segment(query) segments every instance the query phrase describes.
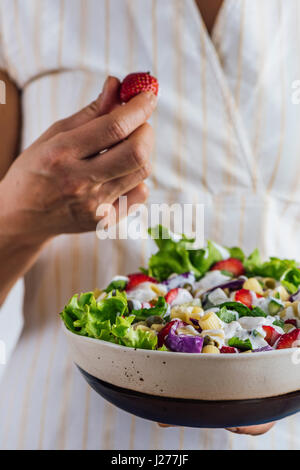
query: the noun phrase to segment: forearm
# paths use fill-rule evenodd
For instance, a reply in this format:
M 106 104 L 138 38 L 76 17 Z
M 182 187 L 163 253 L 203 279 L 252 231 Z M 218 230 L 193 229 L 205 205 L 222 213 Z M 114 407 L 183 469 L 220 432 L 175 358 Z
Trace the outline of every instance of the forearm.
M 4 302 L 7 295 L 18 279 L 22 277 L 32 266 L 47 241 L 46 237 L 42 238 L 28 236 L 22 228 L 23 224 L 21 223 L 22 213 L 18 207 L 13 207 L 10 203 L 7 193 L 7 189 L 5 185 L 5 179 L 0 184 L 0 201 L 2 209 L 0 215 L 0 306 Z
M 1 104 L 0 107 L 0 180 L 4 177 L 18 153 L 21 129 L 21 109 L 20 92 L 15 85 L 10 79 L 6 73 L 0 71 L 0 80 L 5 83 L 6 91 L 6 104 Z
M 42 244 L 27 244 L 25 240 L 19 239 L 11 240 L 2 234 L 0 237 L 0 305 L 2 305 L 9 292 L 16 282 L 20 278 L 29 270 L 35 261 L 44 245 Z

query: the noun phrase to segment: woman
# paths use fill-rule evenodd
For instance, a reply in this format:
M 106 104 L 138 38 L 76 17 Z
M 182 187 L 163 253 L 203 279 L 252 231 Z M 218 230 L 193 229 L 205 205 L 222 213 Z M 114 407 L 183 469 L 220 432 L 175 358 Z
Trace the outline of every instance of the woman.
M 169 448 L 291 448 L 299 446 L 299 419 L 295 417 L 280 423 L 262 438 L 235 435 L 221 430 L 157 429 L 156 425 L 130 416 L 104 402 L 87 387 L 72 365 L 57 315 L 71 294 L 104 285 L 118 272 L 132 272 L 145 263 L 151 249 L 151 243 L 123 240 L 99 242 L 93 232 L 85 235 L 66 235 L 53 239 L 54 235 L 92 230 L 96 222 L 87 214 L 94 214 L 91 196 L 113 180 L 99 199 L 115 196 L 130 192 L 133 203 L 144 200 L 145 189 L 141 182 L 149 173 L 148 159 L 153 135 L 145 122 L 155 108 L 155 99 L 142 95 L 124 111 L 118 107 L 116 79 L 110 79 L 97 103 L 67 120 L 60 121 L 93 100 L 108 73 L 120 77 L 135 70 L 150 70 L 159 78 L 162 90 L 159 105 L 151 121 L 155 132 L 149 202 L 197 202 L 205 204 L 205 236 L 225 244 L 240 244 L 249 251 L 257 245 L 264 253 L 298 258 L 297 219 L 299 212 L 299 195 L 296 174 L 299 139 L 299 108 L 291 104 L 290 85 L 299 73 L 298 48 L 291 47 L 298 41 L 298 1 L 291 0 L 288 6 L 281 1 L 231 0 L 207 2 L 190 0 L 126 0 L 33 0 L 29 2 L 3 0 L 0 7 L 1 23 L 0 67 L 10 76 L 7 85 L 9 104 L 3 125 L 1 152 L 3 179 L 0 190 L 6 209 L 2 218 L 1 241 L 2 316 L 8 324 L 10 347 L 16 340 L 20 323 L 17 305 L 19 283 L 11 290 L 16 280 L 25 272 L 24 329 L 5 371 L 0 387 L 0 446 L 4 448 L 77 448 Z M 109 161 L 102 167 L 85 168 L 85 180 L 76 162 L 108 146 L 112 146 L 130 136 L 126 149 L 121 142 L 114 151 L 115 166 Z M 26 149 L 42 134 L 41 138 L 7 170 L 16 154 L 18 104 L 16 89 L 21 90 L 22 122 L 22 150 Z M 64 201 L 76 199 L 76 211 L 66 211 L 64 203 L 45 217 L 45 210 L 56 206 L 48 197 L 54 187 L 54 202 L 60 201 L 57 188 L 64 188 Z M 232 431 L 259 434 L 269 429 L 268 425 L 252 429 L 238 429 Z M 129 168 L 122 166 L 133 154 Z M 44 175 L 42 182 L 32 174 Z M 28 219 L 17 215 L 26 212 Z

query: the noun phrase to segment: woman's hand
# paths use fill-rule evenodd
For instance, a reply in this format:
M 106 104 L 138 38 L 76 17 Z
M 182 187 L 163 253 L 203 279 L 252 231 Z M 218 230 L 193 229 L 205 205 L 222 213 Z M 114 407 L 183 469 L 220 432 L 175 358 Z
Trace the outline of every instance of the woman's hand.
M 228 428 L 227 430 L 236 434 L 245 434 L 249 435 L 256 436 L 264 434 L 270 430 L 274 425 L 276 423 L 266 423 L 268 424 L 263 424 L 261 425 L 244 427 Z M 163 424 L 159 424 L 160 427 L 171 427 L 171 426 Z
M 123 107 L 119 102 L 119 81 L 114 78 L 109 78 L 100 97 L 89 106 L 71 117 L 56 123 L 16 160 L 0 185 L 0 195 L 2 202 L 2 222 L 5 222 L 5 230 L 12 236 L 20 234 L 26 239 L 41 242 L 61 233 L 75 233 L 95 230 L 99 217 L 95 216 L 99 204 L 114 204 L 122 194 L 128 196 L 128 206 L 143 202 L 147 197 L 147 190 L 142 181 L 150 175 L 149 157 L 153 142 L 152 128 L 146 123 L 155 109 L 157 98 L 150 93 L 144 93 L 136 97 Z
M 111 76 L 106 82 L 102 93 L 96 101 L 75 115 L 56 123 L 16 159 L 0 184 L 0 306 L 15 282 L 29 270 L 43 247 L 53 236 L 65 233 L 77 233 L 95 230 L 99 220 L 110 220 L 110 213 L 103 213 L 101 218 L 97 216 L 97 209 L 101 204 L 117 206 L 119 197 L 127 195 L 127 207 L 144 202 L 147 197 L 147 188 L 142 181 L 150 175 L 149 158 L 153 141 L 152 129 L 146 122 L 156 107 L 157 99 L 154 95 L 142 93 L 122 107 L 119 101 L 119 81 Z

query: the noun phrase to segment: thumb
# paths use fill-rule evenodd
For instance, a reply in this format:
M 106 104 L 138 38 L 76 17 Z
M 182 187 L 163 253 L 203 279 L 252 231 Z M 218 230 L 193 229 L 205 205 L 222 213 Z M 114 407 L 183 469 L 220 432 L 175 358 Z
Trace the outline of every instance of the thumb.
M 105 114 L 107 114 L 117 107 L 121 105 L 119 96 L 120 82 L 116 77 L 108 77 L 105 82 L 101 93 L 96 100 L 95 100 L 87 106 L 78 112 L 66 118 L 55 123 L 36 141 L 34 145 L 47 141 L 59 133 L 69 131 L 82 126 L 95 119 Z
M 98 98 L 80 111 L 65 120 L 69 126 L 69 130 L 79 127 L 86 124 L 91 121 L 105 114 L 107 114 L 121 104 L 119 96 L 120 84 L 119 80 L 117 78 L 109 76 L 106 80 L 104 84 L 103 89 L 101 93 Z

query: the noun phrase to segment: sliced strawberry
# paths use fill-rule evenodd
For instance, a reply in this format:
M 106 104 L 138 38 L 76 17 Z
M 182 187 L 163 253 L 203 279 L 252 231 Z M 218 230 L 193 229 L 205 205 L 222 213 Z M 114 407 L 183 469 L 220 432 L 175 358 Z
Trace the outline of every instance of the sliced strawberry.
M 220 350 L 221 353 L 227 354 L 231 354 L 238 353 L 238 350 L 236 348 L 228 346 L 222 346 L 222 348 Z
M 296 328 L 288 333 L 282 335 L 278 341 L 276 348 L 277 349 L 282 349 L 295 347 L 300 346 L 300 328 Z
M 241 261 L 235 258 L 228 258 L 230 259 L 223 260 L 216 263 L 211 269 L 212 270 L 218 270 L 227 271 L 231 273 L 236 277 L 240 276 L 241 275 L 245 273 L 244 267 Z
M 175 288 L 171 290 L 166 294 L 165 299 L 168 304 L 171 305 L 177 297 L 179 292 L 179 288 Z
M 297 327 L 297 320 L 295 319 L 288 319 L 283 323 L 288 324 L 290 324 L 296 327 Z
M 235 294 L 235 301 L 240 302 L 247 306 L 249 308 L 253 307 L 252 306 L 252 295 L 250 291 L 246 289 L 239 289 Z
M 270 346 L 273 346 L 280 336 L 283 336 L 275 330 L 272 326 L 264 325 L 263 328 L 266 333 L 265 339 Z
M 142 273 L 136 273 L 128 275 L 129 281 L 126 287 L 126 291 L 129 291 L 136 287 L 140 284 L 146 282 L 158 283 L 156 282 L 158 281 L 153 278 Z

